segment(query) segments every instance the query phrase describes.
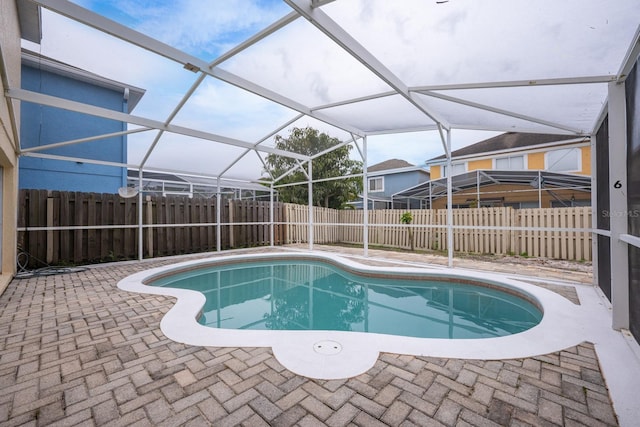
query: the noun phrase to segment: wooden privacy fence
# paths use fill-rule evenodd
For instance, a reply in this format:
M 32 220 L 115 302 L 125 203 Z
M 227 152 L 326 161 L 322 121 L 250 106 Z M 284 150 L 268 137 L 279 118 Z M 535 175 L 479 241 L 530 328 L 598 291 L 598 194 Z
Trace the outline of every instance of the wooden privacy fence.
M 35 190 L 21 190 L 19 194 L 18 231 L 18 250 L 30 255 L 27 267 L 38 267 L 44 263 L 56 265 L 134 259 L 138 257 L 138 198 L 125 199 L 113 194 L 105 194 Z M 453 210 L 454 250 L 462 252 L 501 254 L 526 254 L 530 256 L 572 260 L 591 260 L 591 207 L 530 209 L 495 208 L 461 209 Z M 204 198 L 145 196 L 143 203 L 143 253 L 145 257 L 164 256 L 212 251 L 217 249 L 217 219 L 216 200 Z M 221 249 L 270 245 L 270 203 L 247 200 L 232 200 L 221 206 L 220 231 Z M 314 207 L 314 243 L 363 243 L 363 210 L 338 210 Z M 408 226 L 400 224 L 399 218 L 405 210 L 372 210 L 368 216 L 369 227 L 368 240 L 371 245 L 410 248 Z M 274 203 L 274 245 L 308 242 L 308 206 Z M 447 250 L 446 210 L 411 210 L 413 217 L 412 227 L 415 249 Z
M 452 212 L 454 229 L 453 238 L 454 251 L 489 254 L 514 254 L 570 260 L 591 260 L 591 207 L 586 207 L 566 208 L 523 209 L 501 208 L 455 209 Z M 314 207 L 314 243 L 342 243 L 363 244 L 363 210 L 337 210 Z M 400 223 L 400 216 L 407 210 L 371 210 L 368 216 L 369 227 L 368 240 L 370 245 L 404 248 L 410 248 L 408 227 Z M 412 226 L 415 249 L 447 250 L 447 210 L 410 210 L 413 217 Z M 285 204 L 287 236 L 286 243 L 308 243 L 308 208 L 304 206 Z M 534 230 L 541 227 L 555 230 Z M 584 231 L 573 231 L 569 229 L 581 229 Z
M 56 265 L 134 259 L 138 257 L 138 198 L 122 198 L 115 194 L 106 194 L 36 190 L 21 190 L 19 194 L 18 227 L 18 251 L 29 255 L 28 267 L 38 267 L 44 263 Z M 216 200 L 204 198 L 145 196 L 143 203 L 143 254 L 148 257 L 214 251 L 217 246 Z M 220 234 L 221 248 L 248 247 L 270 244 L 269 203 L 249 200 L 227 202 L 221 209 Z M 274 244 L 281 244 L 285 241 L 284 226 L 275 225 L 274 230 Z M 282 204 L 278 203 L 274 205 L 274 222 L 281 223 L 284 215 Z

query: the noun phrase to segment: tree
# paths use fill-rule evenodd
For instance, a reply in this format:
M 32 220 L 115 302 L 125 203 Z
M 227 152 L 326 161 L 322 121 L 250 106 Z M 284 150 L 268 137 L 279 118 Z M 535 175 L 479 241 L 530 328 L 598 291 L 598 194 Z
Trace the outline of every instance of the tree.
M 319 182 L 313 184 L 313 205 L 338 209 L 346 208 L 348 202 L 355 200 L 362 191 L 362 179 L 357 177 Z M 339 144 L 339 140 L 310 127 L 304 128 L 295 128 L 290 131 L 290 135 L 286 138 L 279 135 L 275 136 L 275 148 L 310 156 L 316 154 Z M 312 178 L 315 180 L 362 173 L 362 162 L 350 159 L 349 154 L 353 146 L 345 145 L 321 156 L 312 161 Z M 279 187 L 279 200 L 289 203 L 308 204 L 308 186 L 304 184 L 291 186 Z M 274 177 L 280 176 L 297 165 L 297 160 L 290 158 L 271 154 L 266 157 L 266 163 Z M 278 183 L 283 184 L 308 181 L 306 176 L 302 171 L 298 170 L 282 179 Z

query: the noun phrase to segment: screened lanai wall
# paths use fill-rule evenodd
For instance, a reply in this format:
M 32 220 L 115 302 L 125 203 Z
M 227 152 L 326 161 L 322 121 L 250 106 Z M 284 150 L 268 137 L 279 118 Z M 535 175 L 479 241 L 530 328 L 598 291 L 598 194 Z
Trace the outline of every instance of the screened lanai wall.
M 395 151 L 411 146 L 427 152 L 434 149 L 450 154 L 458 130 L 529 132 L 569 135 L 594 135 L 608 101 L 609 163 L 610 182 L 627 189 L 627 142 L 624 82 L 638 55 L 638 21 L 640 5 L 636 0 L 499 1 L 461 0 L 444 2 L 417 0 L 394 2 L 383 0 L 290 0 L 249 3 L 249 9 L 233 14 L 226 1 L 167 2 L 151 13 L 120 9 L 105 1 L 16 0 L 22 14 L 30 14 L 37 5 L 39 19 L 22 21 L 41 24 L 43 37 L 34 45 L 26 40 L 21 43 L 39 53 L 147 90 L 134 115 L 102 109 L 69 99 L 51 97 L 24 90 L 12 80 L 6 83 L 5 98 L 9 103 L 25 102 L 97 116 L 128 123 L 129 161 L 123 167 L 145 170 L 256 182 L 262 177 L 274 189 L 287 173 L 275 177 L 267 162 L 268 155 L 292 159 L 307 174 L 305 183 L 312 195 L 314 182 L 313 161 L 324 152 L 302 153 L 277 149 L 273 136 L 286 134 L 293 127 L 315 127 L 339 139 L 337 146 L 349 145 L 366 166 L 361 178 L 367 183 L 366 167 L 377 139 L 396 134 Z M 595 232 L 609 239 L 615 327 L 628 327 L 629 286 L 612 275 L 630 271 L 628 266 L 615 265 L 623 252 L 628 260 L 628 248 L 637 246 L 627 219 L 610 219 L 610 229 Z M 57 153 L 56 146 L 42 146 L 38 152 L 23 153 L 17 142 L 17 154 L 72 161 L 89 161 Z M 610 188 L 610 212 L 627 211 L 627 199 Z M 106 139 L 106 135 L 93 135 L 77 141 L 59 141 L 66 145 Z M 309 242 L 313 249 L 313 217 L 310 213 Z

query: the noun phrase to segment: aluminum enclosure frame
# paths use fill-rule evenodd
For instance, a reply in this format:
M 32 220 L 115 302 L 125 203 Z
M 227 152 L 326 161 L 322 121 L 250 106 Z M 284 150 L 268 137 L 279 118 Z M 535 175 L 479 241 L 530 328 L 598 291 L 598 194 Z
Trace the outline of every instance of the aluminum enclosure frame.
M 286 108 L 298 114 L 295 118 L 309 117 L 347 133 L 352 137 L 337 145 L 355 144 L 364 163 L 363 181 L 367 184 L 367 136 L 422 130 L 437 130 L 450 169 L 451 159 L 452 129 L 477 129 L 483 127 L 475 123 L 455 123 L 431 104 L 429 100 L 445 101 L 454 105 L 513 119 L 562 134 L 595 136 L 596 122 L 583 129 L 533 114 L 515 111 L 451 95 L 450 91 L 493 90 L 501 88 L 586 85 L 607 86 L 610 126 L 613 143 L 611 147 L 611 181 L 626 185 L 625 170 L 626 165 L 624 114 L 624 80 L 640 55 L 640 25 L 636 30 L 622 61 L 610 75 L 591 75 L 548 78 L 534 75 L 529 79 L 472 83 L 462 82 L 412 87 L 323 9 L 332 7 L 341 1 L 317 0 L 283 0 L 293 10 L 258 33 L 211 61 L 206 61 L 66 0 L 28 0 L 33 4 L 180 64 L 188 71 L 199 76 L 168 116 L 163 120 L 112 111 L 65 99 L 31 92 L 15 87 L 8 87 L 5 93 L 6 101 L 17 100 L 88 114 L 129 124 L 131 133 L 156 132 L 153 142 L 140 164 L 122 164 L 49 154 L 40 150 L 16 148 L 20 155 L 62 160 L 104 164 L 139 170 L 140 182 L 149 157 L 165 134 L 176 134 L 236 147 L 244 151 L 220 172 L 206 177 L 214 179 L 235 179 L 230 173 L 234 165 L 249 154 L 255 153 L 267 170 L 263 154 L 283 156 L 298 160 L 295 169 L 306 167 L 307 180 L 299 184 L 309 186 L 309 249 L 313 248 L 313 216 L 312 209 L 313 175 L 312 156 L 277 149 L 264 144 L 269 138 L 296 120 L 274 126 L 274 131 L 255 141 L 248 141 L 171 123 L 206 78 L 213 78 Z M 387 86 L 390 90 L 319 105 L 307 105 L 224 69 L 220 65 L 244 52 L 300 19 L 305 20 L 333 43 Z M 347 119 L 338 119 L 329 112 L 334 107 L 347 105 L 356 106 L 369 100 L 396 97 L 414 109 L 424 120 L 420 125 L 395 127 L 391 129 L 366 129 Z M 628 266 L 622 261 L 628 245 L 640 247 L 640 239 L 628 233 L 628 225 L 619 218 L 612 222 L 610 236 L 612 244 L 612 270 L 627 278 L 615 277 L 614 304 L 614 328 L 628 328 L 628 304 L 625 310 L 624 303 L 628 298 Z M 447 178 L 449 262 L 452 266 L 451 176 Z M 626 201 L 612 193 L 611 212 L 626 211 Z M 70 141 L 60 141 L 56 146 L 78 144 L 88 141 L 108 138 L 113 135 L 98 135 L 93 137 Z M 265 181 L 270 188 L 272 204 L 274 187 L 284 175 Z M 142 220 L 140 211 L 139 237 L 142 243 Z M 190 170 L 167 170 L 167 172 L 190 173 Z M 365 198 L 365 236 L 368 229 Z M 364 252 L 367 255 L 368 243 L 365 237 Z M 513 131 L 505 127 L 492 130 Z M 362 141 L 362 151 L 358 146 L 358 140 Z M 142 244 L 139 255 L 142 259 Z

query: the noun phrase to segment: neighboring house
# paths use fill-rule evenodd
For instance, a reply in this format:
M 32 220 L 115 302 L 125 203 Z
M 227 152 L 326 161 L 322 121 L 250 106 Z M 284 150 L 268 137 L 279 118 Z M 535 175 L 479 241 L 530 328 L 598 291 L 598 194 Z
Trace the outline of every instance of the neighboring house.
M 84 139 L 96 136 L 127 131 L 127 124 L 119 121 L 106 119 L 56 108 L 21 102 L 21 123 L 20 134 L 22 151 L 19 166 L 19 188 L 109 193 L 115 193 L 127 184 L 127 169 L 123 167 L 77 161 L 66 161 L 48 158 L 32 157 L 39 153 L 74 158 L 81 158 L 121 164 L 127 164 L 127 136 L 122 135 L 86 142 L 75 143 L 42 150 L 31 151 L 35 148 L 57 143 Z M 85 103 L 120 112 L 130 113 L 144 94 L 144 90 L 105 78 L 23 49 L 22 54 L 22 89 Z
M 392 195 L 397 192 L 403 189 L 428 181 L 430 176 L 428 171 L 422 166 L 416 166 L 403 160 L 395 159 L 391 159 L 371 166 L 367 168 L 368 206 L 369 209 L 395 209 L 418 208 L 420 202 L 403 200 L 395 201 L 392 200 Z M 358 209 L 363 209 L 362 198 L 352 204 Z
M 520 133 L 505 133 L 452 152 L 453 207 L 469 207 L 510 206 L 515 208 L 584 206 L 591 203 L 591 150 L 589 137 L 583 137 Z M 448 173 L 445 154 L 427 161 L 426 165 L 430 166 L 431 181 L 413 187 L 394 194 L 394 200 L 420 200 L 423 207 L 446 208 L 446 180 Z

